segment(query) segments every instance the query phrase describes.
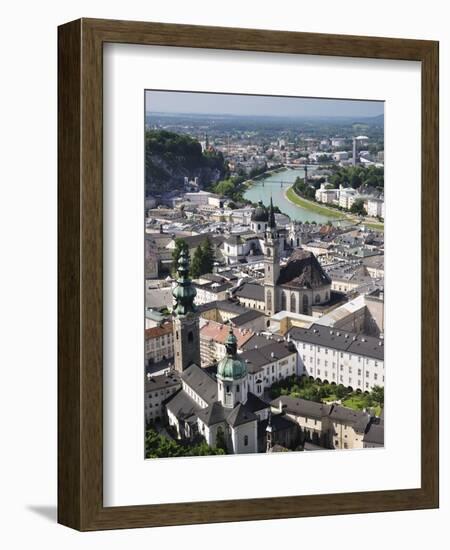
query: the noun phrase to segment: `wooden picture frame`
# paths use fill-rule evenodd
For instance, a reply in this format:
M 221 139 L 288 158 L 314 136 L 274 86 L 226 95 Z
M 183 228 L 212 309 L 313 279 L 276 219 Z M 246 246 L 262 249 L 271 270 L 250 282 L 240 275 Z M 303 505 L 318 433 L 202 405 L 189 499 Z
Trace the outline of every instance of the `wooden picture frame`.
M 59 318 L 58 332 L 58 522 L 82 531 L 105 529 L 175 525 L 433 508 L 438 506 L 438 66 L 438 43 L 432 41 L 318 34 L 91 19 L 82 19 L 60 26 L 58 34 L 58 195 Z M 221 501 L 110 507 L 103 507 L 102 388 L 102 273 L 102 45 L 107 42 L 317 55 L 420 61 L 422 69 L 422 314 L 421 488 L 416 489 Z

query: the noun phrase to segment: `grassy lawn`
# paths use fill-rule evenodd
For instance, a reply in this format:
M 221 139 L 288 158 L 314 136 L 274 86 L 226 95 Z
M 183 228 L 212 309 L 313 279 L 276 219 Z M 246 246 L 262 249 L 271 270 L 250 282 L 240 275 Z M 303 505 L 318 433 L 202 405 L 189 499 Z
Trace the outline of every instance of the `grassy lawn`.
M 289 378 L 273 384 L 270 391 L 272 399 L 285 395 L 295 398 L 299 398 L 317 402 L 328 403 L 337 401 L 341 401 L 343 406 L 356 410 L 372 409 L 378 417 L 381 412 L 381 403 L 385 396 L 381 388 L 378 392 L 374 391 L 368 394 L 355 392 L 351 392 L 342 385 L 337 386 L 316 381 L 312 381 L 306 378 L 301 379 L 294 377 Z M 382 395 L 381 400 L 379 394 L 380 390 Z
M 303 208 L 316 213 L 333 218 L 343 219 L 345 216 L 339 212 L 337 212 L 333 209 L 318 205 L 297 195 L 292 186 L 285 193 L 286 198 L 291 202 Z
M 289 201 L 310 211 L 333 218 L 340 219 L 347 219 L 359 224 L 359 220 L 354 216 L 339 212 L 334 209 L 319 205 L 309 200 L 302 198 L 297 194 L 292 186 L 286 191 L 285 196 Z M 380 222 L 363 221 L 362 224 L 375 230 L 384 231 L 384 224 Z
M 351 393 L 349 397 L 343 400 L 342 403 L 343 406 L 356 410 L 362 410 L 365 408 L 369 408 L 374 409 L 376 415 L 379 416 L 381 412 L 381 408 L 380 405 L 372 404 L 372 405 L 368 403 L 368 396 L 365 394 Z
M 379 231 L 384 231 L 384 225 L 383 223 L 365 222 L 364 220 L 363 225 Z

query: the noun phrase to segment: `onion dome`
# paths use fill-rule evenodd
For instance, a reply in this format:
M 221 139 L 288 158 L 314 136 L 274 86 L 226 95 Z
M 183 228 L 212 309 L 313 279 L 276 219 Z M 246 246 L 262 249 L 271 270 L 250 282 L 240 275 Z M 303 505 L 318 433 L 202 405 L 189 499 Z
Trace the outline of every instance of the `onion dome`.
M 184 316 L 190 313 L 195 313 L 197 309 L 194 303 L 194 301 L 196 294 L 196 290 L 189 278 L 189 257 L 187 249 L 183 249 L 180 254 L 178 262 L 178 278 L 176 282 L 176 285 L 172 292 L 176 303 L 173 312 L 179 316 Z
M 237 357 L 237 340 L 232 328 L 230 323 L 230 330 L 227 338 L 225 342 L 226 352 L 226 356 L 218 362 L 217 372 L 217 376 L 223 379 L 236 380 L 244 378 L 247 374 L 247 368 L 244 362 Z
M 263 205 L 262 201 L 259 201 L 257 206 L 253 212 L 251 218 L 252 221 L 261 222 L 267 222 L 269 219 L 269 215 L 267 210 L 265 206 Z

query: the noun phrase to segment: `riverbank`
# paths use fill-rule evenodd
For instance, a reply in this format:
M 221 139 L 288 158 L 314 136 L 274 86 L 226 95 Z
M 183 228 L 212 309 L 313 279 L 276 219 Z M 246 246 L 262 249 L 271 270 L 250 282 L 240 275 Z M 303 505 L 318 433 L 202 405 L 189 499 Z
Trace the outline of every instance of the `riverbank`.
M 267 207 L 272 199 L 273 204 L 279 208 L 281 212 L 288 215 L 293 221 L 304 222 L 308 221 L 320 224 L 325 224 L 332 217 L 327 215 L 325 216 L 306 209 L 288 200 L 285 195 L 285 191 L 294 184 L 297 177 L 304 177 L 304 169 L 288 169 L 284 167 L 278 167 L 266 172 L 265 177 L 257 180 L 248 180 L 243 198 L 253 203 L 262 201 Z
M 297 194 L 292 186 L 287 189 L 285 196 L 288 201 L 294 204 L 312 212 L 325 216 L 336 219 L 349 219 L 345 215 L 330 208 L 318 205 L 313 202 L 308 200 L 301 197 Z
M 301 197 L 297 194 L 292 185 L 285 193 L 286 199 L 292 203 L 305 209 L 318 214 L 331 217 L 336 220 L 345 220 L 355 224 L 360 224 L 377 231 L 384 231 L 384 223 L 380 222 L 372 221 L 365 219 L 360 219 L 356 216 L 352 214 L 340 212 L 328 207 L 322 206 Z
M 257 183 L 262 182 L 260 181 L 268 178 L 275 174 L 288 170 L 284 167 L 278 167 L 278 168 L 266 171 L 248 180 L 244 181 L 242 185 L 246 186 L 248 188 Z

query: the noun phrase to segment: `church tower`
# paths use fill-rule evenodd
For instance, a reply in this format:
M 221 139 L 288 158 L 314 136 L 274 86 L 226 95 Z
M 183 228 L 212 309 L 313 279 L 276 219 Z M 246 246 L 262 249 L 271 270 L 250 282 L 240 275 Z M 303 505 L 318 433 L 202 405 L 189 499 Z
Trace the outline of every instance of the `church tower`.
M 194 303 L 194 299 L 196 295 L 196 289 L 193 287 L 189 278 L 189 258 L 188 251 L 183 248 L 178 261 L 178 277 L 176 286 L 173 291 L 173 295 L 175 299 L 175 306 L 173 310 L 173 329 L 174 351 L 174 360 L 175 368 L 178 372 L 182 372 L 189 366 L 194 363 L 200 366 L 200 344 L 199 321 L 196 307 Z
M 233 332 L 231 322 L 228 336 L 225 342 L 226 356 L 219 361 L 217 369 L 218 397 L 221 404 L 226 408 L 233 409 L 239 403 L 245 404 L 247 400 L 248 388 L 248 380 L 246 364 L 238 357 L 237 350 L 237 339 Z
M 269 210 L 269 214 L 268 227 L 265 234 L 265 247 L 264 270 L 265 309 L 266 315 L 270 316 L 278 311 L 278 301 L 277 297 L 276 286 L 280 271 L 279 244 L 279 239 L 275 221 L 272 198 L 271 198 Z

